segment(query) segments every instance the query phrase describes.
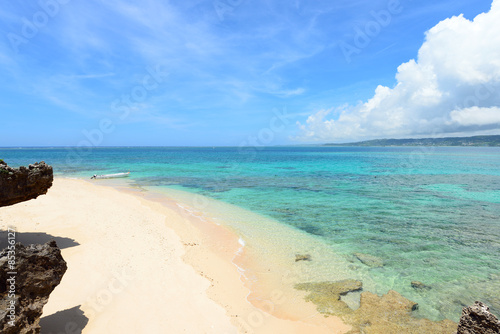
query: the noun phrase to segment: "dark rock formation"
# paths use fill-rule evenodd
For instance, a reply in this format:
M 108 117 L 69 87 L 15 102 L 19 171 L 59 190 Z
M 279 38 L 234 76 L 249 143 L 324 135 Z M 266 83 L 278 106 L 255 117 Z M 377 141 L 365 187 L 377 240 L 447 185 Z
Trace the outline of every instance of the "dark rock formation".
M 296 254 L 295 261 L 295 262 L 302 261 L 311 261 L 312 259 L 311 260 L 311 255 L 307 254 Z
M 424 291 L 424 290 L 428 290 L 432 289 L 432 287 L 423 283 L 419 281 L 412 281 L 411 283 L 411 287 L 417 290 Z
M 40 330 L 39 322 L 43 307 L 46 303 L 51 292 L 60 282 L 67 268 L 66 264 L 54 240 L 45 244 L 24 246 L 19 243 L 8 247 L 15 246 L 15 253 L 10 252 L 9 247 L 0 252 L 0 333 L 7 334 L 38 334 Z M 15 263 L 9 262 L 14 259 Z
M 46 194 L 48 189 L 52 186 L 53 178 L 53 168 L 44 162 L 32 164 L 27 168 L 22 166 L 17 169 L 9 167 L 3 160 L 0 160 L 0 206 L 6 206 L 33 199 L 41 195 Z
M 353 255 L 361 262 L 366 265 L 373 268 L 379 267 L 383 267 L 385 265 L 384 264 L 383 260 L 379 258 L 372 255 L 361 253 L 354 253 Z
M 457 334 L 500 334 L 500 322 L 497 317 L 490 313 L 488 307 L 482 303 L 477 300 L 474 305 L 467 307 L 463 308 L 462 315 L 460 319 L 457 331 Z

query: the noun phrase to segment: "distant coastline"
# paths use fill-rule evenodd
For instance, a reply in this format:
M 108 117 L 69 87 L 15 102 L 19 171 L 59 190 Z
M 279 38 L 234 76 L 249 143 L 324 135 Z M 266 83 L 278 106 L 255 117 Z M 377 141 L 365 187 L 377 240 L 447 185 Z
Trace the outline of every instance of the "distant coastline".
M 415 139 L 411 138 L 407 139 L 380 139 L 348 143 L 336 144 L 338 143 L 327 143 L 322 146 L 454 146 L 464 146 L 487 147 L 500 147 L 500 135 L 490 135 L 488 136 L 456 137 L 440 138 L 423 138 Z

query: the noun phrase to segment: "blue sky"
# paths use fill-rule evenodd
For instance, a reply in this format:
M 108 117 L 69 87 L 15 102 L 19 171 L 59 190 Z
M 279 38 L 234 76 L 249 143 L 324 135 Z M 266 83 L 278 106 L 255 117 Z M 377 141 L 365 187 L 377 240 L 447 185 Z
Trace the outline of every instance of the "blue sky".
M 386 137 L 436 136 L 499 133 L 500 102 L 495 93 L 500 65 L 495 59 L 500 41 L 491 34 L 497 13 L 482 14 L 485 19 L 472 22 L 477 15 L 490 10 L 492 1 L 449 0 L 438 1 L 384 0 L 293 1 L 203 0 L 185 1 L 51 0 L 29 1 L 6 0 L 0 10 L 0 146 L 157 145 L 167 146 L 266 145 L 337 142 Z M 487 98 L 461 104 L 454 97 L 475 94 L 482 87 L 490 93 Z M 478 59 L 477 71 L 465 77 L 463 64 Z M 415 96 L 426 105 L 413 110 Z M 477 35 L 461 37 L 470 31 L 479 31 Z M 423 93 L 416 86 L 430 88 Z

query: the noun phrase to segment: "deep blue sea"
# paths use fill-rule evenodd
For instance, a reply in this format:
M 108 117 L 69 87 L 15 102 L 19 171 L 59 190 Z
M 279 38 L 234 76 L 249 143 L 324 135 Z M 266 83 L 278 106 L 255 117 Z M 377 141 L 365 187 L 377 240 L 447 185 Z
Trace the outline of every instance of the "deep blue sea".
M 500 314 L 500 148 L 460 147 L 301 147 L 231 148 L 95 148 L 85 151 L 63 148 L 0 149 L 0 157 L 13 167 L 43 160 L 54 166 L 56 175 L 69 177 L 88 178 L 92 175 L 131 171 L 128 181 L 132 186 L 148 188 L 168 188 L 192 192 L 241 207 L 310 234 L 355 265 L 352 270 L 360 270 L 376 281 L 380 293 L 393 289 L 420 303 L 422 316 L 438 319 L 447 318 L 457 321 L 462 306 L 481 300 L 496 314 Z M 372 255 L 383 261 L 384 267 L 370 268 L 356 262 L 351 255 L 357 252 Z M 430 286 L 428 290 L 414 290 L 409 283 L 415 280 Z

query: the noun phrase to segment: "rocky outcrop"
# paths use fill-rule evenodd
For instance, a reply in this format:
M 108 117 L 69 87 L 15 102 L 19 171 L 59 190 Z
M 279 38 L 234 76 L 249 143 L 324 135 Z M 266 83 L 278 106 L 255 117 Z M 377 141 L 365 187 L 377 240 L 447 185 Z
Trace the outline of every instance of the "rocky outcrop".
M 53 168 L 44 162 L 32 164 L 27 168 L 23 166 L 17 168 L 11 168 L 2 160 L 0 160 L 0 206 L 6 206 L 33 199 L 39 196 L 47 193 L 48 189 L 52 186 L 53 178 Z
M 295 289 L 307 291 L 310 293 L 305 297 L 306 301 L 310 301 L 316 304 L 319 313 L 335 315 L 341 314 L 349 310 L 348 305 L 341 300 L 341 296 L 345 295 L 350 292 L 358 291 L 362 290 L 362 282 L 357 280 L 349 279 L 335 282 L 328 281 L 324 282 L 304 283 L 296 284 Z
M 295 289 L 310 291 L 305 299 L 316 304 L 318 311 L 326 316 L 332 315 L 339 316 L 348 324 L 352 326 L 351 334 L 371 333 L 375 334 L 398 333 L 423 334 L 454 334 L 458 325 L 449 320 L 434 322 L 427 319 L 420 319 L 412 316 L 412 312 L 418 308 L 418 304 L 405 298 L 395 291 L 391 290 L 386 294 L 381 296 L 368 292 L 361 292 L 360 307 L 354 311 L 339 297 L 350 292 L 362 290 L 362 282 L 355 280 L 349 279 L 337 282 L 304 283 L 295 285 Z
M 49 295 L 60 282 L 67 268 L 66 264 L 54 240 L 45 244 L 24 246 L 20 243 L 10 246 L 0 252 L 0 333 L 7 334 L 36 334 L 40 332 L 39 320 L 42 314 L 42 309 L 48 300 Z M 14 253 L 10 252 L 15 249 Z
M 436 322 L 427 319 L 417 318 L 412 315 L 412 312 L 418 308 L 418 304 L 404 297 L 396 291 L 390 290 L 386 295 L 379 296 L 370 292 L 365 292 L 361 293 L 360 308 L 345 316 L 345 320 L 356 328 L 350 333 L 397 333 L 420 334 L 452 334 L 456 330 L 457 324 L 449 320 L 444 320 Z
M 496 316 L 489 312 L 489 308 L 481 302 L 476 301 L 474 305 L 467 307 L 463 308 L 457 331 L 457 334 L 500 334 L 500 322 Z

